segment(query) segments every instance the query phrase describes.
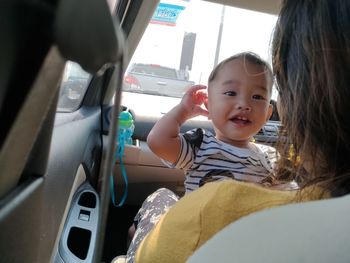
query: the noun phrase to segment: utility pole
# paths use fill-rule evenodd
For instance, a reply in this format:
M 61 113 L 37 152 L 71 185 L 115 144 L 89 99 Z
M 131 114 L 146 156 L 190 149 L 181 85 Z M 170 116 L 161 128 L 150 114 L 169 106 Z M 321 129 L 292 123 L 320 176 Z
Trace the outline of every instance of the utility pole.
M 220 50 L 221 42 L 223 26 L 224 21 L 225 9 L 225 5 L 223 5 L 221 13 L 221 19 L 219 27 L 219 30 L 217 42 L 215 55 L 214 64 L 214 68 L 218 63 L 219 56 Z

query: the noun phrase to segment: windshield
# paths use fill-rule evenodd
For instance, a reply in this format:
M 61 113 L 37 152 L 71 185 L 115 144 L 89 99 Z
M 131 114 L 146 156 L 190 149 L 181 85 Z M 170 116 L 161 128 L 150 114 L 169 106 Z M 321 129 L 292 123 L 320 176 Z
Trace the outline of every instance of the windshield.
M 188 87 L 194 84 L 202 84 L 207 85 L 207 79 L 214 66 L 222 60 L 240 52 L 251 51 L 256 53 L 270 63 L 269 45 L 273 29 L 276 22 L 277 16 L 198 0 L 168 0 L 160 2 L 133 56 L 125 74 L 123 87 L 124 97 L 129 93 L 147 94 L 177 98 L 177 100 L 182 97 Z M 276 98 L 275 90 L 272 98 Z

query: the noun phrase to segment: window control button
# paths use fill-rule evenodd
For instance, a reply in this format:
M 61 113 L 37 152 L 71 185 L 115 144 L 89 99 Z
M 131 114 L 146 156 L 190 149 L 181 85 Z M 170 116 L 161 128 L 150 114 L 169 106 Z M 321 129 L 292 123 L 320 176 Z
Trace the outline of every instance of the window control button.
M 89 221 L 90 217 L 90 213 L 89 211 L 81 210 L 79 216 L 79 220 L 85 221 Z

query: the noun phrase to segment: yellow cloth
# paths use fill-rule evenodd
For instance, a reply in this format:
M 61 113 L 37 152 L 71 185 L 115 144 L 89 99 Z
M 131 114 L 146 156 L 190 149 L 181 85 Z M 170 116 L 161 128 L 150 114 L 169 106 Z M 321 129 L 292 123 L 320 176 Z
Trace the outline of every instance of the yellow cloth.
M 293 202 L 295 202 L 297 191 L 287 191 L 273 190 L 248 183 L 243 183 L 231 180 L 209 183 L 199 189 L 185 196 L 181 199 L 164 215 L 156 226 L 145 238 L 141 243 L 136 253 L 135 263 L 163 263 L 167 262 L 176 263 L 180 263 L 185 262 L 190 255 L 216 233 L 227 225 L 236 220 L 251 213 L 264 209 Z M 303 194 L 299 201 L 306 200 L 315 200 L 320 198 L 320 191 L 312 191 L 307 194 Z

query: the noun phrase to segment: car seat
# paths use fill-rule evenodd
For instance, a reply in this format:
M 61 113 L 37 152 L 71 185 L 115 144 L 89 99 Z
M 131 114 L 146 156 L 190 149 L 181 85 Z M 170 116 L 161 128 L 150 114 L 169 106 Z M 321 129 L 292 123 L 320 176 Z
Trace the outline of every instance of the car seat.
M 287 263 L 308 263 L 315 262 L 320 263 L 325 262 L 341 263 L 350 262 L 350 229 L 349 225 L 350 219 L 350 195 L 326 200 L 309 202 L 301 204 L 293 204 L 270 209 L 255 213 L 241 219 L 231 224 L 218 233 L 193 254 L 187 262 L 192 263 L 218 262 L 223 263 L 227 262 L 246 263 L 261 262 L 278 263 L 282 262 Z

